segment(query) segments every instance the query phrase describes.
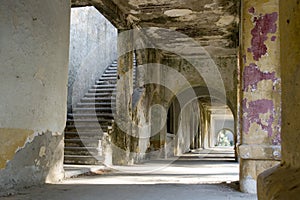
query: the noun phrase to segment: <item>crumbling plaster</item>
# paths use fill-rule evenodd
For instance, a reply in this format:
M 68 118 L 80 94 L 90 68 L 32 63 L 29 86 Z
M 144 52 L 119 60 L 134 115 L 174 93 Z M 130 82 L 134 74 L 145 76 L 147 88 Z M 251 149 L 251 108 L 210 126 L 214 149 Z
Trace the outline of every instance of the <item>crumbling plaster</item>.
M 280 52 L 279 56 L 280 60 L 282 81 L 282 159 L 281 164 L 260 174 L 258 181 L 258 199 L 263 200 L 272 199 L 276 200 L 283 199 L 295 199 L 299 198 L 300 188 L 299 179 L 300 181 L 300 161 L 299 130 L 300 128 L 298 111 L 300 110 L 299 103 L 300 94 L 299 87 L 299 64 L 300 42 L 299 37 L 300 21 L 300 5 L 299 1 L 286 0 L 288 1 L 279 1 L 279 16 L 280 44 Z
M 63 179 L 63 138 L 62 133 L 65 126 L 67 93 L 67 79 L 69 39 L 69 25 L 70 5 L 69 1 L 44 1 L 22 0 L 20 1 L 3 1 L 0 6 L 0 22 L 2 26 L 0 33 L 1 37 L 0 42 L 2 48 L 0 56 L 1 63 L 0 72 L 0 89 L 4 95 L 0 96 L 0 141 L 5 144 L 1 148 L 0 167 L 0 194 L 8 193 L 10 189 L 14 189 Z

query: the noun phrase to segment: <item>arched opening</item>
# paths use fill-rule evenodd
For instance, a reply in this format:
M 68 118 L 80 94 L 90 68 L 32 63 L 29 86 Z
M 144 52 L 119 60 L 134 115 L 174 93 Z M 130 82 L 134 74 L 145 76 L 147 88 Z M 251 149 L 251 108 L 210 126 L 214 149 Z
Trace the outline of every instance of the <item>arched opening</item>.
M 217 141 L 215 145 L 215 146 L 222 147 L 233 147 L 234 145 L 234 135 L 232 131 L 228 129 L 223 128 L 225 129 L 220 130 L 217 135 Z

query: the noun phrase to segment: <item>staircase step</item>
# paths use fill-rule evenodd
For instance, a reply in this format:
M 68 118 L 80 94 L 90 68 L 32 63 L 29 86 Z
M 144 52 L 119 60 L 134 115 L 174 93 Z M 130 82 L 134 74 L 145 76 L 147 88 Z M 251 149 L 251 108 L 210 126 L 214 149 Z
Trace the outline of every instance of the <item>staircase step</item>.
M 99 117 L 107 116 L 109 117 L 114 115 L 112 114 L 116 112 L 116 111 L 111 109 L 111 108 L 106 109 L 108 110 L 103 110 L 101 107 L 101 110 L 95 110 L 95 108 L 92 108 L 90 111 L 89 108 L 83 108 L 83 110 L 79 110 L 73 111 L 74 114 L 83 115 L 87 115 L 85 114 L 89 115 L 89 113 L 91 117 L 96 117 L 94 118 Z M 75 116 L 76 118 L 76 115 Z
M 64 155 L 78 155 L 82 156 L 82 155 L 86 156 L 90 156 L 97 155 L 101 154 L 103 152 L 99 152 L 99 149 L 94 148 L 90 147 L 65 147 L 64 150 Z
M 108 122 L 104 124 L 104 123 L 100 125 L 99 123 L 95 125 L 94 124 L 90 124 L 78 123 L 76 121 L 76 124 L 71 124 L 65 127 L 67 128 L 64 129 L 69 130 L 74 130 L 83 131 L 85 130 L 89 132 L 95 132 L 95 134 L 98 133 L 100 134 L 101 133 L 101 129 L 103 128 L 107 128 L 110 124 Z
M 90 165 L 98 165 L 102 164 L 103 160 L 102 156 L 97 156 L 99 157 L 94 156 L 90 156 L 70 155 L 65 155 L 64 158 L 64 163 L 67 164 L 73 164 Z
M 73 114 L 68 114 L 68 117 L 77 118 L 75 119 L 84 118 L 98 117 L 99 120 L 100 117 L 105 118 L 112 118 L 114 115 L 111 113 L 71 113 Z
M 78 133 L 77 131 L 70 132 L 72 131 L 65 131 L 64 133 L 65 139 L 87 139 L 100 140 L 102 139 L 103 133 L 97 132 L 99 133 L 93 132 L 82 132 Z
M 99 123 L 97 126 L 89 126 L 86 124 L 79 124 L 81 125 L 77 124 L 71 124 L 73 125 L 68 125 L 65 129 L 65 131 L 80 131 L 80 132 L 82 131 L 87 132 L 85 131 L 91 132 L 95 132 L 95 134 L 97 133 L 101 134 L 102 126 L 101 127 Z M 103 127 L 104 129 L 104 126 Z
M 118 68 L 116 67 L 110 67 L 106 70 L 109 70 L 109 72 L 115 72 L 117 75 L 118 71 Z
M 117 75 L 117 69 L 107 69 L 104 74 L 113 74 Z
M 74 123 L 74 121 L 78 124 L 82 123 L 87 124 L 92 124 L 105 123 L 109 123 L 112 121 L 108 119 L 102 119 L 92 118 L 88 119 L 90 118 L 84 119 L 74 119 L 69 118 L 67 121 L 67 125 L 75 124 Z
M 81 100 L 82 104 L 84 102 L 116 102 L 116 100 L 115 96 L 110 96 L 112 97 L 83 97 Z
M 65 142 L 65 146 L 70 147 L 91 147 L 96 148 L 100 147 L 101 144 L 101 140 L 89 139 L 65 139 L 64 142 Z
M 101 89 L 98 88 L 96 89 L 90 89 L 87 91 L 91 93 L 95 93 L 100 92 L 98 93 L 103 92 L 107 92 L 111 93 L 116 91 L 116 89 L 114 88 L 99 88 Z
M 118 63 L 114 62 L 108 67 L 118 67 Z
M 117 73 L 112 73 L 114 74 L 110 73 L 106 73 L 108 74 L 104 74 L 100 77 L 104 78 L 102 77 L 111 77 L 116 78 L 117 77 Z
M 116 77 L 102 77 L 98 80 L 101 81 L 111 80 L 115 80 L 118 78 Z
M 117 83 L 117 79 L 112 79 L 110 80 L 100 80 L 96 81 L 96 84 L 101 85 L 105 85 L 116 84 Z
M 102 92 L 100 93 L 87 93 L 86 92 L 85 97 L 108 97 L 113 95 L 114 94 L 116 93 L 114 92 Z
M 92 87 L 93 89 L 106 88 L 116 88 L 116 84 L 111 84 L 109 85 L 93 85 Z
M 77 111 L 90 112 L 90 111 L 99 112 L 111 112 L 111 111 L 116 109 L 109 107 L 97 107 L 95 108 L 74 108 L 73 111 L 74 112 L 78 113 L 77 112 Z
M 115 108 L 116 106 L 115 102 L 107 102 L 91 103 L 86 102 L 82 103 L 78 103 L 77 106 L 77 107 L 82 108 L 82 107 L 89 108 L 105 107 L 111 107 Z

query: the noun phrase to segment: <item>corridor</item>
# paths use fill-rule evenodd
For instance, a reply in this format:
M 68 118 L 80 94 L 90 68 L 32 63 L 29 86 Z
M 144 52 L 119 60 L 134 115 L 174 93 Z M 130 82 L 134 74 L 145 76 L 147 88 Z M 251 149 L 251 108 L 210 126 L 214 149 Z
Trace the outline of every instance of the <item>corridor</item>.
M 5 200 L 23 200 L 32 199 L 36 200 L 41 199 L 45 200 L 58 199 L 70 200 L 73 199 L 87 200 L 96 199 L 115 200 L 119 199 L 126 200 L 150 200 L 157 199 L 166 200 L 170 199 L 174 200 L 185 199 L 193 200 L 206 199 L 214 200 L 225 199 L 237 200 L 244 199 L 257 199 L 256 195 L 237 192 L 238 187 L 239 171 L 238 163 L 234 161 L 234 154 L 232 148 L 221 147 L 202 150 L 194 150 L 176 159 L 172 158 L 161 160 L 149 161 L 142 164 L 131 166 L 114 166 L 113 168 L 105 170 L 96 170 L 77 177 L 65 180 L 58 184 L 39 187 L 34 187 L 21 192 L 19 195 L 2 198 Z

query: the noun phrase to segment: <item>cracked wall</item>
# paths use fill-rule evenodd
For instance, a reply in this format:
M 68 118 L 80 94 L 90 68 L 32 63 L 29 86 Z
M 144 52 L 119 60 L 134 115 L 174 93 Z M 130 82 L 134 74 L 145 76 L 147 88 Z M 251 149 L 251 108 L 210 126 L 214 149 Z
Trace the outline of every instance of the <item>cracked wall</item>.
M 63 178 L 63 138 L 62 134 L 65 125 L 67 93 L 67 78 L 69 39 L 69 25 L 70 3 L 66 1 L 41 1 L 37 2 L 32 0 L 22 1 L 5 1 L 0 6 L 0 22 L 3 26 L 0 31 L 1 37 L 0 44 L 6 51 L 1 51 L 0 58 L 2 60 L 0 70 L 0 89 L 2 93 L 0 100 L 0 139 L 1 143 L 0 166 L 0 194 L 6 194 L 15 189 L 48 182 L 57 181 Z

